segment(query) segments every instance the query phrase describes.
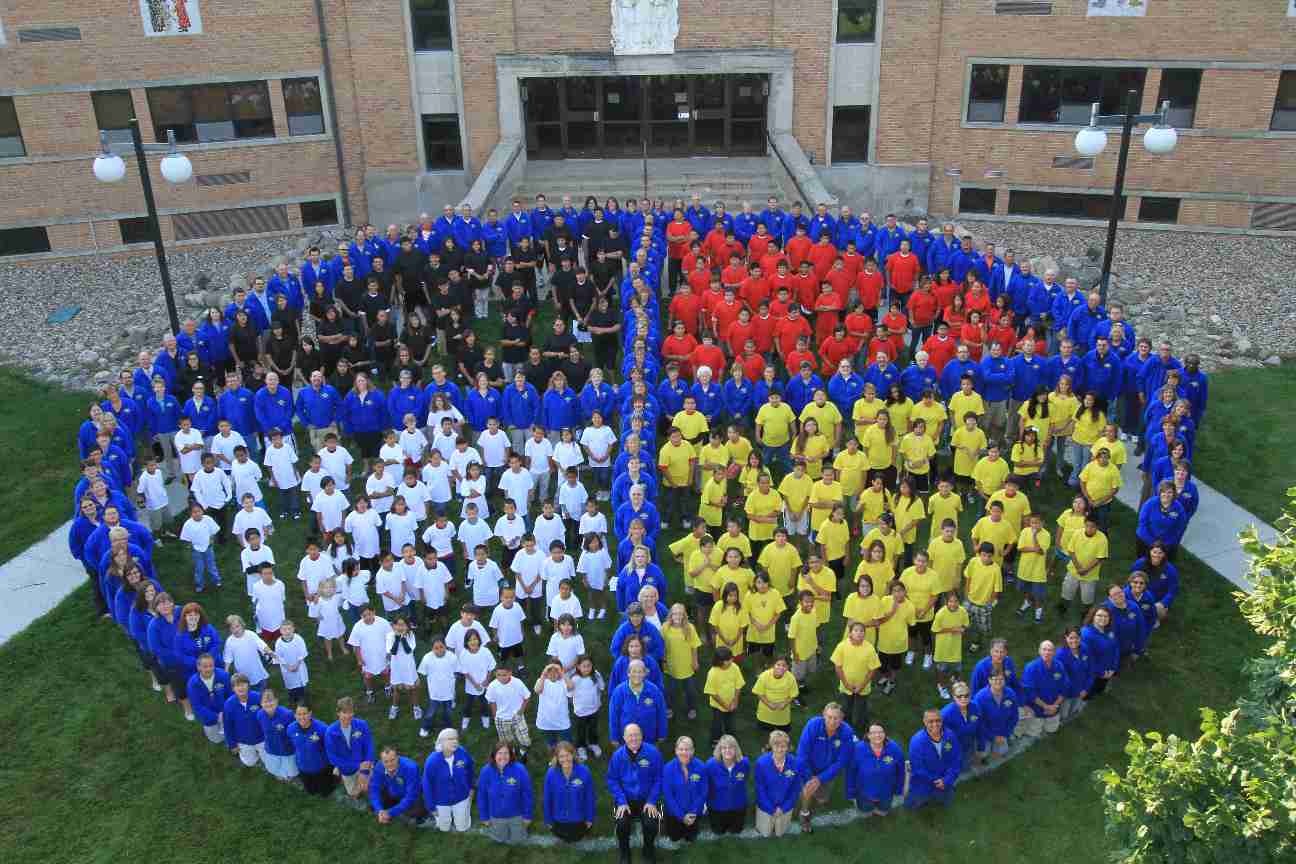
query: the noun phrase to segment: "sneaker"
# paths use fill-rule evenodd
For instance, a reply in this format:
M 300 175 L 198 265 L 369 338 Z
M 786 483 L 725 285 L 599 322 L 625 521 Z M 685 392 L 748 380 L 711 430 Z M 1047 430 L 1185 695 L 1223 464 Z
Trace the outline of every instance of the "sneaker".
M 390 720 L 394 720 L 398 718 L 399 712 L 399 706 L 393 705 L 389 707 L 388 718 Z
M 933 663 L 933 655 L 929 654 L 925 654 L 922 666 L 923 670 L 931 670 Z
M 942 699 L 947 701 L 951 699 L 951 695 L 948 689 L 942 684 L 938 684 L 937 687 L 938 693 Z
M 373 704 L 375 700 L 374 691 L 366 691 L 365 698 L 366 704 Z
M 414 720 L 421 721 L 423 717 L 423 711 L 421 707 L 415 706 L 412 710 Z
M 577 749 L 577 758 L 579 762 L 586 762 L 588 759 L 588 752 L 586 748 L 582 746 Z
M 1036 608 L 1034 615 L 1034 619 L 1035 623 L 1042 623 L 1043 617 L 1043 612 L 1042 608 Z
M 469 718 L 466 717 L 462 719 L 461 725 L 461 729 L 466 731 L 469 727 L 470 722 Z
M 160 683 L 156 681 L 152 681 L 152 688 L 154 692 L 160 692 L 164 689 Z
M 600 746 L 596 744 L 592 744 L 588 746 L 590 751 L 596 758 L 602 758 L 603 752 Z
M 905 666 L 912 666 L 914 661 L 914 656 L 915 656 L 913 651 L 907 651 L 904 660 Z
M 541 625 L 537 624 L 533 626 L 533 631 L 535 635 L 540 635 L 542 630 Z
M 800 827 L 803 834 L 809 834 L 813 833 L 813 825 L 809 811 L 802 811 L 800 814 Z
M 607 608 L 603 608 L 599 610 L 598 619 L 601 620 L 606 618 L 607 614 Z
M 489 729 L 491 725 L 491 718 L 483 716 L 481 719 L 481 726 L 485 729 Z
M 592 621 L 596 619 L 597 615 L 597 610 L 592 608 L 587 611 L 587 620 Z
M 1023 618 L 1030 605 L 1029 603 L 1025 603 L 1015 611 L 1015 615 L 1020 618 Z
M 673 719 L 674 715 L 673 709 L 668 708 L 666 714 L 667 714 L 667 718 L 668 720 Z
M 193 722 L 195 719 L 195 715 L 190 712 L 186 712 L 185 717 L 186 721 Z
M 430 736 L 429 732 L 426 728 L 420 727 L 418 734 L 420 738 L 426 738 Z
M 690 709 L 687 713 L 687 719 L 691 721 L 697 719 L 697 711 L 694 709 Z
M 979 651 L 980 647 L 979 643 L 975 642 L 969 643 L 968 650 L 972 653 L 976 653 Z
M 195 593 L 200 594 L 204 593 L 204 586 L 199 586 L 195 588 Z M 104 614 L 104 615 L 100 617 L 106 618 L 110 618 L 112 616 L 108 614 Z

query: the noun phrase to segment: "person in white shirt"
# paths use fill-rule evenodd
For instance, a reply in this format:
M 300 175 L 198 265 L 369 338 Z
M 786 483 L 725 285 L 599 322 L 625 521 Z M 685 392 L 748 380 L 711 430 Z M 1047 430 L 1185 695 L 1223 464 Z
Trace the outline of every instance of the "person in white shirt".
M 455 701 L 457 657 L 449 651 L 443 638 L 434 637 L 431 649 L 420 662 L 416 672 L 425 679 L 428 692 L 428 707 L 424 713 L 419 732 L 420 737 L 428 737 L 433 733 L 453 726 L 451 710 Z
M 470 447 L 467 439 L 461 435 L 456 438 L 454 448 L 446 458 L 450 465 L 452 481 L 457 485 L 467 476 L 468 466 L 472 464 L 482 465 L 482 459 L 480 454 L 475 448 Z
M 380 531 L 382 521 L 380 516 L 370 508 L 368 499 L 362 495 L 355 503 L 355 508 L 348 514 L 343 522 L 343 527 L 354 544 L 356 557 L 360 559 L 361 565 L 372 571 L 376 569 L 381 552 Z
M 195 593 L 202 593 L 204 589 L 204 574 L 210 575 L 214 588 L 221 587 L 221 580 L 212 546 L 213 538 L 219 537 L 221 533 L 220 526 L 210 517 L 206 515 L 202 506 L 195 502 L 190 508 L 190 518 L 184 521 L 179 536 L 182 541 L 190 544 L 194 571 Z
M 293 706 L 310 704 L 307 689 L 309 681 L 309 674 L 306 660 L 309 652 L 305 639 L 296 635 L 294 621 L 285 619 L 281 624 L 279 630 L 280 636 L 274 643 L 274 654 L 277 659 L 289 700 Z
M 588 613 L 589 621 L 606 617 L 607 609 L 607 597 L 608 573 L 612 569 L 613 563 L 604 542 L 598 534 L 592 534 L 584 540 L 584 547 L 575 571 L 581 576 L 588 591 L 589 602 Z
M 467 467 L 465 477 L 458 483 L 458 494 L 464 502 L 464 507 L 476 505 L 478 514 L 484 519 L 488 518 L 490 514 L 487 493 L 486 479 L 482 473 L 482 466 L 478 463 L 470 463 Z
M 585 644 L 582 635 L 576 632 L 576 619 L 570 615 L 560 615 L 557 619 L 555 631 L 551 636 L 545 651 L 547 656 L 556 660 L 561 666 L 565 674 L 571 674 L 575 671 L 578 659 L 585 653 Z
M 318 451 L 322 470 L 336 482 L 339 491 L 345 492 L 349 489 L 350 481 L 350 468 L 354 461 L 353 457 L 346 448 L 339 445 L 337 434 L 330 433 L 326 435 L 324 448 Z
M 511 567 L 512 559 L 520 549 L 526 532 L 525 520 L 517 515 L 515 503 L 507 498 L 504 502 L 504 514 L 497 519 L 494 526 L 493 533 L 504 545 L 505 551 L 502 570 L 508 571 Z
M 260 467 L 253 461 L 248 458 L 249 454 L 245 445 L 235 448 L 235 459 L 229 471 L 234 497 L 241 501 L 245 494 L 252 494 L 257 506 L 264 506 L 263 496 L 259 484 L 263 477 Z
M 370 605 L 369 584 L 372 580 L 372 574 L 370 570 L 360 568 L 358 559 L 350 558 L 343 562 L 343 572 L 337 576 L 339 593 L 344 594 L 343 613 L 344 619 L 353 625 L 360 615 L 362 609 Z
M 241 497 L 241 507 L 235 514 L 232 525 L 231 532 L 241 546 L 247 546 L 246 534 L 251 529 L 256 529 L 265 540 L 273 535 L 273 523 L 266 511 L 257 505 L 251 493 L 244 493 Z
M 581 619 L 584 614 L 581 602 L 574 592 L 572 580 L 564 579 L 559 582 L 557 595 L 550 600 L 548 606 L 548 619 L 556 625 L 558 619 L 564 615 L 570 616 L 575 620 Z
M 280 518 L 288 518 L 299 519 L 301 511 L 299 488 L 300 481 L 295 466 L 297 455 L 290 439 L 285 439 L 281 431 L 276 430 L 271 433 L 270 444 L 266 449 L 263 464 L 270 471 L 269 483 L 270 487 L 278 490 L 278 507 Z
M 218 470 L 215 466 L 215 457 L 210 453 L 202 455 L 202 469 L 191 477 L 190 492 L 192 497 L 216 522 L 224 533 L 227 517 L 227 506 L 231 500 L 232 492 L 230 481 L 225 472 Z M 224 545 L 225 538 L 223 534 L 216 539 L 219 544 Z
M 545 583 L 546 605 L 552 602 L 553 598 L 557 596 L 560 582 L 565 579 L 575 584 L 576 576 L 574 560 L 565 553 L 565 545 L 560 539 L 550 542 L 549 549 L 549 555 L 541 566 L 541 574 Z
M 259 566 L 258 581 L 254 584 L 251 592 L 257 628 L 262 639 L 268 644 L 276 639 L 281 625 L 286 617 L 286 588 L 283 582 L 276 578 L 273 565 L 267 562 Z
M 415 655 L 416 637 L 409 627 L 407 620 L 402 616 L 398 616 L 386 637 L 386 649 L 389 659 L 389 680 L 391 703 L 388 715 L 388 720 L 394 720 L 398 717 L 401 694 L 410 702 L 415 720 L 422 720 L 422 711 L 416 700 L 415 691 L 418 682 Z
M 538 547 L 543 551 L 549 550 L 555 541 L 559 541 L 566 545 L 566 525 L 556 512 L 556 504 L 551 500 L 546 500 L 542 506 L 540 515 L 535 519 L 532 532 L 535 536 Z
M 362 611 L 360 620 L 353 627 L 347 644 L 355 649 L 357 665 L 362 677 L 366 696 L 366 702 L 371 705 L 374 701 L 374 681 L 377 676 L 382 676 L 388 669 L 388 660 L 386 649 L 387 634 L 393 629 L 385 618 L 377 616 L 371 607 L 365 606 Z
M 490 417 L 487 421 L 487 428 L 478 435 L 477 445 L 481 453 L 486 470 L 486 475 L 491 489 L 497 488 L 499 479 L 507 462 L 509 439 L 507 433 L 501 429 L 498 418 Z
M 243 537 L 244 546 L 240 553 L 240 562 L 242 571 L 245 576 L 247 594 L 251 600 L 253 587 L 260 581 L 260 566 L 267 563 L 272 566 L 276 563 L 273 551 L 269 546 L 263 543 L 260 531 L 255 528 L 248 528 Z
M 438 559 L 454 574 L 456 567 L 456 562 L 453 544 L 457 534 L 455 525 L 448 520 L 444 512 L 440 512 L 436 516 L 432 524 L 425 529 L 421 538 L 425 546 L 436 552 Z
M 147 525 L 155 538 L 154 545 L 159 547 L 163 544 L 160 538 L 165 525 L 169 501 L 166 485 L 167 479 L 161 468 L 158 460 L 150 457 L 145 464 L 144 470 L 140 473 L 136 483 L 136 491 L 144 511 Z
M 313 507 L 314 499 L 321 493 L 323 481 L 329 476 L 323 471 L 321 459 L 317 453 L 310 456 L 308 468 L 302 475 L 300 485 L 301 492 L 307 497 L 303 505 L 309 510 Z
M 323 580 L 319 586 L 319 593 L 309 607 L 309 615 L 318 618 L 317 636 L 324 642 L 326 658 L 331 664 L 333 657 L 333 642 L 337 642 L 343 656 L 350 653 L 345 644 L 346 626 L 342 616 L 342 605 L 346 600 L 339 590 L 335 579 L 330 577 Z
M 186 476 L 186 483 L 191 481 L 193 476 L 202 469 L 202 459 L 204 444 L 203 436 L 201 432 L 193 428 L 190 418 L 182 415 L 179 419 L 179 429 L 174 435 L 174 445 L 175 451 L 179 458 L 180 471 Z
M 590 470 L 592 488 L 596 490 L 597 501 L 610 501 L 610 496 L 612 459 L 616 436 L 612 429 L 606 425 L 602 413 L 596 410 L 591 413 L 591 425 L 585 427 L 581 434 L 580 443 Z M 591 383 L 596 371 L 601 382 L 601 369 L 591 372 Z
M 429 424 L 429 428 L 434 430 L 431 442 L 432 449 L 440 453 L 443 459 L 448 462 L 455 449 L 455 444 L 459 437 L 459 433 L 450 417 L 446 416 L 441 418 L 436 427 Z
M 488 547 L 483 543 L 475 546 L 473 562 L 468 566 L 467 579 L 472 584 L 473 603 L 485 613 L 499 602 L 502 573 L 497 564 L 488 558 Z
M 434 514 L 443 514 L 447 512 L 448 505 L 452 498 L 450 467 L 444 460 L 440 452 L 433 449 L 429 454 L 429 460 L 420 473 L 422 481 L 427 487 L 428 499 Z
M 534 632 L 539 636 L 544 610 L 544 597 L 543 580 L 540 570 L 546 556 L 537 547 L 536 541 L 533 535 L 527 534 L 523 536 L 522 547 L 514 556 L 509 568 L 515 576 L 515 593 L 525 605 L 529 606 L 528 613 L 533 625 Z
M 321 553 L 320 544 L 312 539 L 306 542 L 306 553 L 299 563 L 297 578 L 302 583 L 304 598 L 308 608 L 308 617 L 319 618 L 318 614 L 308 607 L 316 601 L 322 581 L 335 576 L 331 558 Z
M 228 472 L 231 468 L 234 461 L 236 448 L 240 446 L 246 447 L 246 441 L 241 433 L 232 430 L 230 421 L 222 418 L 218 423 L 218 431 L 209 444 L 210 451 L 216 455 L 218 467 Z
M 371 472 L 365 479 L 365 495 L 369 498 L 372 508 L 378 515 L 382 516 L 390 510 L 392 501 L 396 493 L 396 484 L 391 481 L 384 469 L 384 465 L 381 459 L 376 459 L 372 465 Z
M 587 655 L 583 655 L 577 659 L 575 674 L 571 678 L 573 686 L 572 697 L 572 708 L 575 715 L 574 732 L 574 742 L 577 746 L 578 757 L 583 761 L 588 758 L 587 748 L 597 758 L 603 754 L 598 744 L 598 714 L 601 707 L 602 693 L 606 688 L 602 675 L 597 671 L 591 658 Z
M 519 513 L 527 514 L 530 503 L 532 492 L 534 488 L 534 479 L 532 474 L 522 466 L 522 459 L 517 453 L 511 453 L 508 458 L 509 467 L 500 476 L 495 486 L 505 495 L 505 499 L 513 502 Z
M 404 499 L 409 511 L 415 515 L 420 523 L 427 520 L 432 516 L 428 506 L 431 499 L 428 488 L 419 478 L 418 473 L 413 467 L 405 469 L 402 483 L 397 488 L 397 494 Z
M 465 508 L 465 519 L 460 524 L 455 537 L 460 542 L 465 562 L 470 562 L 475 556 L 475 550 L 480 545 L 488 545 L 492 535 L 490 527 L 484 520 L 478 518 L 478 512 L 476 504 L 468 503 Z
M 396 570 L 394 556 L 385 552 L 381 557 L 381 563 L 374 574 L 375 588 L 380 597 L 385 617 L 393 620 L 406 614 L 405 610 L 408 600 L 408 595 L 402 571 Z
M 465 603 L 460 609 L 459 619 L 448 628 L 446 636 L 446 644 L 448 649 L 457 654 L 462 652 L 466 635 L 469 631 L 476 632 L 484 646 L 490 643 L 490 637 L 486 629 L 478 619 L 479 610 L 472 603 Z
M 447 586 L 454 582 L 453 576 L 434 550 L 428 550 L 424 556 L 421 571 L 418 576 L 417 591 L 421 596 L 426 612 L 425 620 L 431 623 L 434 628 L 439 627 L 442 619 L 447 597 Z
M 320 492 L 313 496 L 312 510 L 316 514 L 317 524 L 321 535 L 327 536 L 343 525 L 344 515 L 349 505 L 348 500 L 342 492 L 338 491 L 336 481 L 330 476 L 325 476 Z
M 553 459 L 554 449 L 553 444 L 546 436 L 543 428 L 537 425 L 532 428 L 532 435 L 525 443 L 523 451 L 528 469 L 532 475 L 535 496 L 542 502 L 548 499 L 551 491 L 554 475 L 555 463 Z
M 398 496 L 393 500 L 391 511 L 387 513 L 384 522 L 389 540 L 389 550 L 395 554 L 400 554 L 406 545 L 414 546 L 417 535 L 419 519 L 415 512 L 409 509 L 403 496 Z
M 598 535 L 601 541 L 606 545 L 606 536 L 608 532 L 607 520 L 605 514 L 599 509 L 596 501 L 592 498 L 587 500 L 585 510 L 581 515 L 578 527 L 578 533 L 582 548 L 590 535 Z
M 536 721 L 537 729 L 543 732 L 547 744 L 551 749 L 560 741 L 571 741 L 571 727 L 570 704 L 574 685 L 564 674 L 562 666 L 558 663 L 549 663 L 535 683 L 534 692 L 538 698 Z
M 400 575 L 405 588 L 405 594 L 411 626 L 417 628 L 419 621 L 417 602 L 420 597 L 421 585 L 423 580 L 424 564 L 417 556 L 416 548 L 411 541 L 391 550 L 395 556 L 399 550 L 392 569 Z
M 403 419 L 403 427 L 398 437 L 398 442 L 406 461 L 413 466 L 420 466 L 423 462 L 423 457 L 429 445 L 426 437 L 423 431 L 417 427 L 417 420 L 414 414 L 406 413 Z
M 247 630 L 242 617 L 232 614 L 225 618 L 229 631 L 224 643 L 223 656 L 226 669 L 231 675 L 238 672 L 246 676 L 250 686 L 256 687 L 269 677 L 262 660 L 263 655 L 270 656 L 270 650 L 265 641 L 257 634 Z
M 517 746 L 519 759 L 524 760 L 531 742 L 525 713 L 530 700 L 531 692 L 522 681 L 513 677 L 512 670 L 506 665 L 498 665 L 495 670 L 495 678 L 486 689 L 485 700 L 490 707 L 500 741 Z
M 401 448 L 397 431 L 392 429 L 386 431 L 383 444 L 379 449 L 378 461 L 383 467 L 389 486 L 395 488 L 401 481 L 403 474 L 405 451 Z
M 488 623 L 495 636 L 496 643 L 499 648 L 499 662 L 505 663 L 516 657 L 518 671 L 523 671 L 525 658 L 524 645 L 524 624 L 526 616 L 521 604 L 516 602 L 514 589 L 506 587 L 501 590 L 499 603 L 493 611 Z
M 560 513 L 564 521 L 565 529 L 565 543 L 575 549 L 580 520 L 586 508 L 586 504 L 590 499 L 584 485 L 578 480 L 576 468 L 567 468 L 564 482 L 560 485 L 557 495 Z
M 553 459 L 556 464 L 560 477 L 564 476 L 568 468 L 575 468 L 584 463 L 584 455 L 570 428 L 561 429 L 559 443 L 555 444 Z
M 484 697 L 485 691 L 490 681 L 492 673 L 496 667 L 496 662 L 490 651 L 485 647 L 483 637 L 474 629 L 464 632 L 462 647 L 457 653 L 456 673 L 463 675 L 465 696 L 462 718 L 462 729 L 467 730 L 471 718 L 481 712 L 481 724 L 483 728 L 490 728 L 490 718 Z

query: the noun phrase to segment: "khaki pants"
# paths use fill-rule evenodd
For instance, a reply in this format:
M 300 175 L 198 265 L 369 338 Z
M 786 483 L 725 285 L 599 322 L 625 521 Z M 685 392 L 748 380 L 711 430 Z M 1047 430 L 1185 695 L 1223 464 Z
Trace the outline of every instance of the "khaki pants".
M 806 660 L 794 660 L 792 664 L 792 671 L 798 684 L 804 683 L 807 679 L 816 673 L 818 664 L 818 656 L 815 655 Z
M 1081 581 L 1073 575 L 1068 573 L 1064 579 L 1061 590 L 1061 596 L 1063 600 L 1069 602 L 1074 599 L 1078 590 L 1083 604 L 1092 605 L 1095 599 L 1097 580 Z
M 755 828 L 760 835 L 766 837 L 773 836 L 782 837 L 791 823 L 793 813 L 785 811 L 780 811 L 775 814 L 769 814 L 757 808 L 755 816 Z
M 318 452 L 324 448 L 325 437 L 330 433 L 337 434 L 337 429 L 336 424 L 330 424 L 329 426 L 320 428 L 310 427 L 308 429 L 309 438 L 313 451 Z

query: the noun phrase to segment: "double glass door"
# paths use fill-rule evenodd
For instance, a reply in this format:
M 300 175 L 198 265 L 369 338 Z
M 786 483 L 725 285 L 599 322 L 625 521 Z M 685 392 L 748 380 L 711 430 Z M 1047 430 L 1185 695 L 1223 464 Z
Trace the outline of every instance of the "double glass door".
M 522 82 L 528 158 L 541 159 L 655 156 L 730 155 L 763 155 L 766 151 L 765 129 L 769 79 L 763 75 L 665 75 L 659 76 L 526 79 Z

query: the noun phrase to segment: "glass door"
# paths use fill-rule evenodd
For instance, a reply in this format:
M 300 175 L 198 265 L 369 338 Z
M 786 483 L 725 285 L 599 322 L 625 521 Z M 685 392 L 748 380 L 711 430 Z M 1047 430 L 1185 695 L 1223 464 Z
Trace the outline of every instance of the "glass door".
M 691 107 L 690 102 L 690 82 L 688 76 L 652 76 L 645 80 L 648 87 L 648 146 L 650 155 L 665 156 L 679 156 L 688 155 L 690 148 Z
M 598 79 L 593 77 L 572 77 L 564 79 L 564 115 L 566 134 L 566 157 L 571 158 L 597 157 L 601 155 L 599 112 Z
M 762 155 L 766 153 L 766 109 L 769 85 L 767 76 L 758 74 L 731 75 L 728 83 L 731 89 L 730 114 L 730 135 L 729 152 L 735 155 Z
M 643 129 L 644 94 L 643 79 L 635 77 L 611 77 L 602 79 L 602 112 L 604 143 L 604 155 L 608 157 L 638 157 L 642 155 L 644 138 Z
M 527 156 L 531 159 L 563 159 L 563 130 L 559 81 L 555 79 L 525 79 L 520 86 L 526 127 L 526 138 Z
M 693 108 L 692 112 L 693 128 L 693 152 L 702 155 L 721 155 L 727 152 L 726 129 L 729 118 L 729 112 L 727 92 L 728 86 L 727 76 L 714 74 L 693 77 Z

